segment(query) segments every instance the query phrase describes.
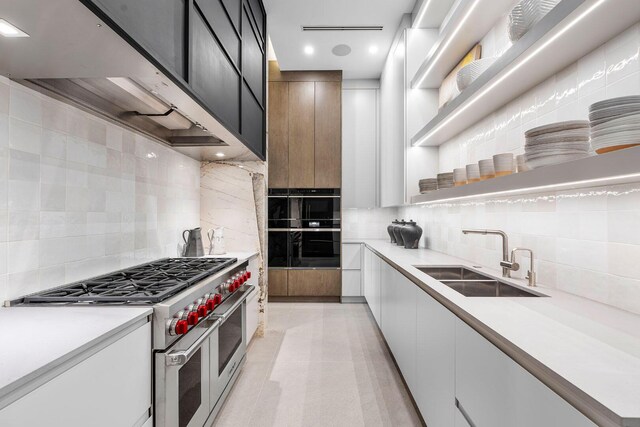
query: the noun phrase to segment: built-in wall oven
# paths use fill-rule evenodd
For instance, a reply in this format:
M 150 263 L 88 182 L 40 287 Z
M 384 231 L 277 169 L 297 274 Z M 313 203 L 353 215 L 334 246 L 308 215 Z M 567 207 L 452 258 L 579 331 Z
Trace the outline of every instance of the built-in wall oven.
M 155 353 L 155 371 L 156 427 L 201 427 L 209 423 L 217 413 L 232 383 L 232 379 L 244 361 L 247 338 L 245 331 L 246 314 L 245 301 L 248 295 L 253 291 L 254 286 L 247 286 L 237 291 L 172 346 L 163 351 Z
M 340 189 L 270 189 L 268 201 L 268 246 L 269 250 L 268 265 L 271 268 L 340 268 L 341 215 L 340 206 Z

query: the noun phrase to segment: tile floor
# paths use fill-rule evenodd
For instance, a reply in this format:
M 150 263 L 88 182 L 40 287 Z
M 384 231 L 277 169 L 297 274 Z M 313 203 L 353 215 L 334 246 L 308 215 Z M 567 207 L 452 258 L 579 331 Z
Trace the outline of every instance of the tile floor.
M 268 329 L 264 338 L 255 338 L 248 348 L 247 362 L 214 425 L 218 427 L 229 426 L 420 426 L 421 423 L 374 321 L 365 304 L 268 303 Z

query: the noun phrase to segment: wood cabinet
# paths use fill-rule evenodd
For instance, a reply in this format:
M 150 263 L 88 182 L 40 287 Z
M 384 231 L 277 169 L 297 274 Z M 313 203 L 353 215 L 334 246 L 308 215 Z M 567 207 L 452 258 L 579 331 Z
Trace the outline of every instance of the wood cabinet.
M 549 426 L 592 427 L 596 425 L 578 411 L 465 323 L 457 318 L 455 328 L 455 391 L 457 400 L 473 424 L 479 426 L 509 427 L 514 426 L 526 427 Z
M 268 272 L 268 296 L 288 296 L 288 277 L 287 270 L 269 269 Z
M 7 427 L 30 426 L 66 427 L 82 427 L 90 425 L 97 427 L 133 427 L 141 424 L 150 414 L 152 403 L 151 389 L 152 377 L 151 323 L 145 323 L 91 355 L 82 360 L 83 354 L 79 355 L 79 362 L 14 402 L 0 410 L 0 425 Z M 69 406 L 73 401 L 73 409 Z
M 315 177 L 314 186 L 318 188 L 341 188 L 341 180 L 341 86 L 341 82 L 315 82 L 315 143 L 314 166 Z
M 288 107 L 289 89 L 289 84 L 286 82 L 269 82 L 269 98 L 268 102 L 269 118 L 269 149 L 268 158 L 269 188 L 288 188 L 289 184 L 289 111 Z
M 297 297 L 339 297 L 341 294 L 341 271 L 337 269 L 319 269 L 315 270 L 288 270 L 288 296 Z
M 289 103 L 288 107 L 289 123 L 289 174 L 288 188 L 314 188 L 315 174 L 314 175 L 315 155 L 314 129 L 315 125 L 315 106 L 314 102 L 315 92 L 315 86 L 313 82 L 289 82 Z
M 273 60 L 269 65 L 269 159 L 270 165 L 269 188 L 341 188 L 341 124 L 341 72 L 281 72 Z

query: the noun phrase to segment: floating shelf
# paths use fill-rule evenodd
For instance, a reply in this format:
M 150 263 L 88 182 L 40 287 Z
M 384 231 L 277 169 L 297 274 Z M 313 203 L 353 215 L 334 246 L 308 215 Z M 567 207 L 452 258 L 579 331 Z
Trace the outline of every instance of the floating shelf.
M 453 188 L 438 190 L 412 197 L 411 204 L 429 204 L 450 202 L 468 199 L 525 194 L 618 184 L 633 182 L 640 182 L 640 146 L 565 163 L 536 169 Z
M 637 0 L 563 0 L 533 28 L 519 40 L 474 82 L 452 101 L 440 110 L 436 116 L 411 138 L 413 146 L 438 146 L 461 132 L 481 119 L 590 52 L 640 20 L 640 8 Z
M 451 11 L 446 24 L 434 46 L 416 72 L 411 82 L 411 88 L 438 88 L 444 79 L 473 46 L 477 43 L 488 33 L 498 20 L 508 12 L 513 4 L 513 0 L 461 0 L 454 4 L 455 9 Z

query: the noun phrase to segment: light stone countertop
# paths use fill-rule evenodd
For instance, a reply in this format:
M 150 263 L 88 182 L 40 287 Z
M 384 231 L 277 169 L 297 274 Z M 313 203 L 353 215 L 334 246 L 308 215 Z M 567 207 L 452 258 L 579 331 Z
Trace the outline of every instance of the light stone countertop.
M 59 306 L 36 307 L 32 306 L 0 307 L 0 385 L 0 409 L 16 399 L 14 394 L 22 395 L 47 381 L 45 375 L 77 357 L 83 361 L 83 354 L 138 322 L 142 324 L 146 322 L 146 317 L 152 314 L 151 307 L 135 307 L 115 306 L 111 307 Z M 29 390 L 21 390 L 23 386 Z
M 427 249 L 407 250 L 383 240 L 345 239 L 343 243 L 362 242 L 517 362 L 577 408 L 597 415 L 600 420 L 611 425 L 640 426 L 640 316 L 551 288 L 539 286 L 534 290 L 551 298 L 488 298 L 466 297 L 418 270 L 414 265 L 427 266 L 463 265 L 473 267 L 474 263 Z M 496 277 L 501 277 L 501 270 L 483 267 L 479 270 Z M 525 288 L 526 281 L 518 279 L 502 279 Z

